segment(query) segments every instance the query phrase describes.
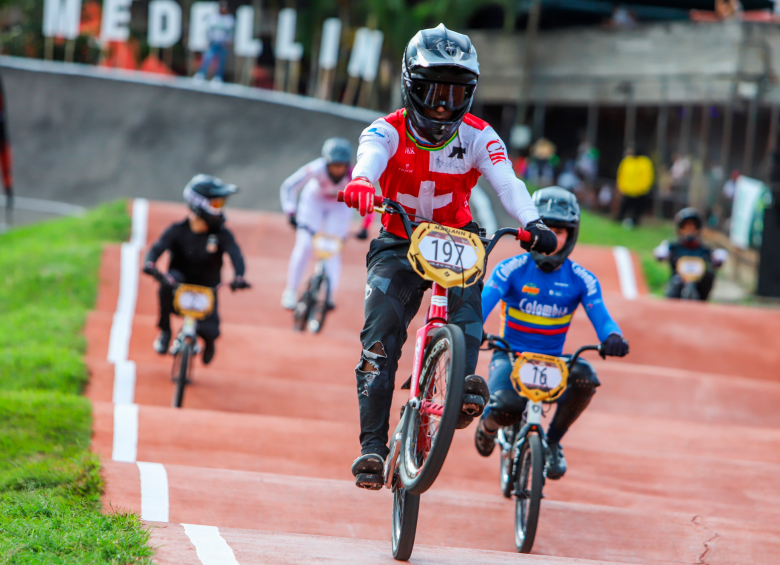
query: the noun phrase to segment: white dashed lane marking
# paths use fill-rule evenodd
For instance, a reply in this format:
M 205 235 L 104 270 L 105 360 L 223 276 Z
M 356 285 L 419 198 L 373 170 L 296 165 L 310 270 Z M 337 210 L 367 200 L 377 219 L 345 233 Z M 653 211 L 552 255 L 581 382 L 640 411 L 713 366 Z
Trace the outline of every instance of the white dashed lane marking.
M 195 547 L 199 559 L 203 565 L 239 565 L 233 551 L 221 535 L 218 528 L 213 526 L 208 526 L 183 524 L 185 532 Z
M 620 246 L 615 246 L 613 251 L 618 273 L 621 290 L 625 299 L 630 300 L 635 300 L 638 296 L 638 291 L 635 274 L 633 260 L 630 252 L 626 247 Z

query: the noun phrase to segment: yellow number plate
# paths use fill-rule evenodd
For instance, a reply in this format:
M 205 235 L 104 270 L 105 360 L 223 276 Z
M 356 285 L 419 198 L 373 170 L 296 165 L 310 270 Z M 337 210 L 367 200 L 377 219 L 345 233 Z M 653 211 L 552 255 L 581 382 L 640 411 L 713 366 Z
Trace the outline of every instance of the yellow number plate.
M 342 239 L 326 234 L 317 233 L 314 237 L 312 243 L 316 257 L 321 260 L 325 260 L 337 255 L 341 252 L 343 244 Z
M 477 235 L 463 230 L 442 227 L 429 223 L 422 223 L 413 233 L 407 257 L 415 271 L 425 279 L 433 281 L 446 288 L 457 286 L 470 286 L 476 282 L 484 269 L 485 252 L 483 244 Z
M 536 402 L 554 400 L 560 396 L 567 386 L 568 368 L 564 360 L 558 357 L 534 353 L 525 352 L 520 355 L 514 365 L 511 377 L 513 386 L 518 393 Z
M 682 257 L 677 261 L 676 270 L 685 283 L 698 282 L 703 277 L 706 271 L 706 263 L 702 258 L 698 257 L 686 256 L 688 257 Z
M 214 304 L 214 294 L 211 288 L 195 285 L 189 285 L 183 284 L 178 287 L 174 296 L 174 305 L 175 309 L 179 314 L 201 320 L 205 318 L 212 312 Z

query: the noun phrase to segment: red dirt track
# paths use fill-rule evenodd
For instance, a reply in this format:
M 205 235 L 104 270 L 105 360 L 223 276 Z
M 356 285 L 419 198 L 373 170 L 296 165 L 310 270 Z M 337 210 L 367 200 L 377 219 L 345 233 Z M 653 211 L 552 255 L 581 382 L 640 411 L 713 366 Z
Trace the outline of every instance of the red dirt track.
M 780 312 L 731 306 L 670 302 L 647 296 L 641 283 L 639 300 L 623 299 L 612 250 L 581 246 L 573 257 L 600 278 L 607 304 L 631 343 L 631 354 L 623 360 L 591 359 L 602 383 L 590 407 L 563 441 L 570 470 L 561 481 L 548 481 L 533 556 L 514 554 L 514 503 L 501 495 L 498 484 L 498 454 L 482 459 L 473 448 L 473 427 L 457 432 L 443 471 L 433 488 L 422 497 L 413 564 L 512 564 L 643 563 L 780 564 L 780 380 L 772 368 L 780 366 L 780 351 L 768 336 L 780 335 Z M 294 237 L 283 216 L 230 210 L 228 222 L 244 251 L 251 290 L 235 294 L 220 289 L 222 332 L 214 362 L 207 368 L 196 362 L 195 381 L 186 391 L 183 410 L 171 409 L 170 357 L 159 357 L 150 347 L 156 333 L 156 283 L 141 275 L 128 357 L 136 364 L 135 402 L 139 405 L 137 460 L 164 464 L 168 483 L 169 523 L 150 522 L 158 564 L 211 564 L 196 549 L 181 524 L 216 526 L 240 564 L 390 563 L 391 492 L 357 490 L 348 467 L 359 453 L 357 404 L 353 369 L 360 354 L 366 242 L 348 240 L 338 304 L 320 336 L 292 332 L 292 315 L 278 306 Z M 114 442 L 114 367 L 105 360 L 121 277 L 119 246 L 104 250 L 98 302 L 86 326 L 91 383 L 87 392 L 94 404 L 94 450 L 102 456 L 106 481 L 105 506 L 141 512 L 141 477 L 137 464 L 111 461 Z M 165 227 L 186 215 L 184 205 L 150 204 L 148 242 L 154 241 Z M 584 312 L 577 312 L 565 351 L 597 340 Z M 516 244 L 503 241 L 490 260 L 491 267 L 517 250 Z M 397 375 L 403 380 L 411 369 L 412 343 L 407 344 Z M 397 391 L 393 412 L 395 418 L 406 394 Z M 487 376 L 488 354 L 481 355 L 479 373 Z M 487 325 L 488 331 L 497 329 L 495 317 Z M 233 276 L 228 265 L 222 280 Z

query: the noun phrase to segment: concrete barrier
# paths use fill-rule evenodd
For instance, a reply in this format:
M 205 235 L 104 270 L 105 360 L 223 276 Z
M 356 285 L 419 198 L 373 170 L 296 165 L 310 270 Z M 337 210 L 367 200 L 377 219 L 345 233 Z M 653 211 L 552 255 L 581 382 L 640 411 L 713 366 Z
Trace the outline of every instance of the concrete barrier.
M 118 197 L 138 197 L 178 201 L 185 183 L 197 172 L 213 174 L 239 185 L 243 190 L 230 203 L 238 207 L 280 210 L 278 190 L 282 181 L 299 167 L 318 156 L 324 139 L 337 135 L 356 141 L 363 128 L 380 114 L 295 95 L 226 84 L 218 88 L 186 78 L 176 78 L 29 59 L 0 57 L 0 71 L 5 87 L 11 138 L 14 152 L 15 184 L 19 195 L 88 206 Z

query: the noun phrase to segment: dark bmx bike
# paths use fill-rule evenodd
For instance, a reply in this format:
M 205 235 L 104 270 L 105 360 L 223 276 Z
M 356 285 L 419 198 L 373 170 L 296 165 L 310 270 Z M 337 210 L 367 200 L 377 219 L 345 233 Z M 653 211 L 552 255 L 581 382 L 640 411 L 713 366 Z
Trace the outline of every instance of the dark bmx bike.
M 192 381 L 193 369 L 193 360 L 200 351 L 200 347 L 197 341 L 197 322 L 204 319 L 210 315 L 214 308 L 216 288 L 180 283 L 156 270 L 151 275 L 162 284 L 172 287 L 173 291 L 173 302 L 175 312 L 183 317 L 183 326 L 171 344 L 169 352 L 174 357 L 171 378 L 175 385 L 172 401 L 172 407 L 180 408 L 183 402 L 185 387 Z
M 525 410 L 520 421 L 511 426 L 500 428 L 497 434 L 497 442 L 501 448 L 500 465 L 500 487 L 504 496 L 508 498 L 515 496 L 515 542 L 518 553 L 530 553 L 535 539 L 544 484 L 546 479 L 545 458 L 547 443 L 541 423 L 543 412 L 543 404 L 553 402 L 561 396 L 566 388 L 569 371 L 582 353 L 586 351 L 601 351 L 601 346 L 588 345 L 580 348 L 569 358 L 545 355 L 527 352 L 522 353 L 514 352 L 504 339 L 487 334 L 486 338 L 487 346 L 484 350 L 499 350 L 508 353 L 513 364 L 512 383 L 517 392 L 528 399 Z

